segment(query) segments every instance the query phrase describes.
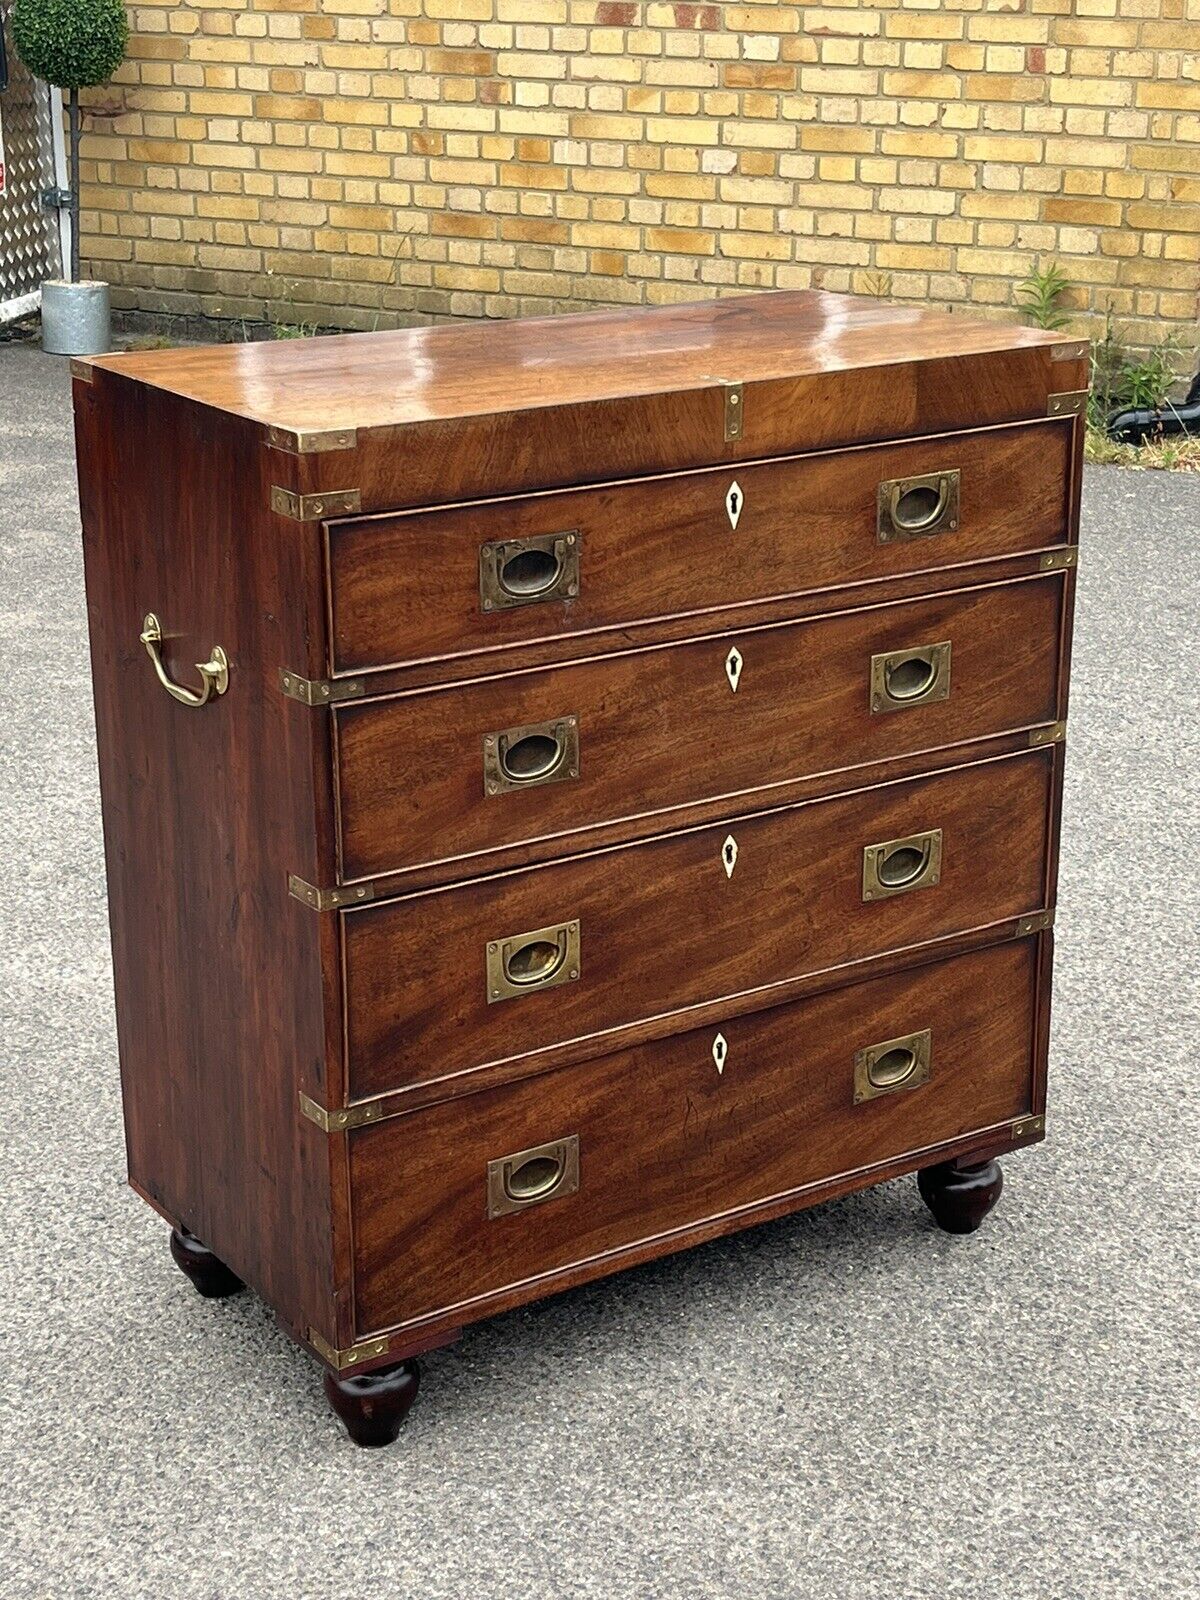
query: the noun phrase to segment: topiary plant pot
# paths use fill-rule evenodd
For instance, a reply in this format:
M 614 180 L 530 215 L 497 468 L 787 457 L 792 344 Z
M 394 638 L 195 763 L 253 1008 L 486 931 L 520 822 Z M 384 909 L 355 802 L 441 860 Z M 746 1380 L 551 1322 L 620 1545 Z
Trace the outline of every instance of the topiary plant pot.
M 71 282 L 52 280 L 43 285 L 41 311 L 42 347 L 46 352 L 72 356 L 102 354 L 111 350 L 111 313 L 109 284 L 97 281 Z

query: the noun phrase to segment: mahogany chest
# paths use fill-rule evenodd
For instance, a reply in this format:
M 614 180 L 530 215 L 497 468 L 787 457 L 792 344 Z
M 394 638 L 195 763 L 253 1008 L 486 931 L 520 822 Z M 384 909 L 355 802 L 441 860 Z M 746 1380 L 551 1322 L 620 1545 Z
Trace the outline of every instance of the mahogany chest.
M 172 1224 L 172 1253 L 203 1294 L 252 1286 L 324 1365 L 328 1396 L 359 1443 L 391 1440 L 417 1389 L 416 1357 L 480 1317 L 909 1170 L 941 1226 L 968 1233 L 999 1196 L 998 1155 L 1043 1138 L 1054 900 L 1087 348 L 1062 336 L 811 291 L 748 296 L 654 310 L 107 357 L 73 364 L 79 467 L 130 1183 Z

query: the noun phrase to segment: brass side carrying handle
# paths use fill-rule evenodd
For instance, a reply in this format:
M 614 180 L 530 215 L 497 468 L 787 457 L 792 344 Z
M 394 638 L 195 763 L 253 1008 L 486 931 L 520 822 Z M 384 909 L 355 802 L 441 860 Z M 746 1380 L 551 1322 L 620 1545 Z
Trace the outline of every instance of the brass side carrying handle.
M 877 531 L 880 542 L 931 535 L 945 529 L 953 532 L 958 527 L 960 488 L 960 468 L 918 476 L 881 482 L 878 490 Z
M 931 1058 L 931 1030 L 927 1029 L 912 1034 L 878 1042 L 858 1051 L 854 1058 L 854 1103 L 858 1104 L 885 1095 L 918 1087 L 929 1079 Z
M 942 856 L 942 829 L 933 829 L 920 833 L 866 846 L 863 851 L 862 898 L 864 902 L 889 897 L 934 885 L 939 882 Z
M 579 1185 L 579 1135 L 570 1136 L 492 1160 L 487 1163 L 487 1213 L 490 1220 L 578 1191 Z
M 207 704 L 213 694 L 222 695 L 228 689 L 229 669 L 227 656 L 220 646 L 214 647 L 208 662 L 196 663 L 203 682 L 202 690 L 196 691 L 174 682 L 168 674 L 161 659 L 160 648 L 164 635 L 158 618 L 153 612 L 145 616 L 140 639 L 152 661 L 158 680 L 170 695 L 182 704 L 192 707 L 199 707 Z
M 489 1004 L 552 988 L 578 979 L 580 974 L 580 924 L 578 918 L 567 922 L 537 929 L 489 942 L 486 949 L 487 996 Z
M 949 699 L 950 691 L 951 643 L 946 641 L 871 656 L 870 687 L 871 709 L 874 714 L 895 711 Z

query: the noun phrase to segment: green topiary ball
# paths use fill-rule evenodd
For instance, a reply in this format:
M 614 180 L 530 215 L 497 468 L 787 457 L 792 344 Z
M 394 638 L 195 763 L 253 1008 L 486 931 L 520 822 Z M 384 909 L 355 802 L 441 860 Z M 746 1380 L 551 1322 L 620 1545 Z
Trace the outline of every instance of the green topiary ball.
M 10 16 L 14 46 L 27 67 L 36 76 L 60 89 L 71 90 L 106 82 L 122 60 L 128 36 L 128 22 L 122 0 L 15 0 Z

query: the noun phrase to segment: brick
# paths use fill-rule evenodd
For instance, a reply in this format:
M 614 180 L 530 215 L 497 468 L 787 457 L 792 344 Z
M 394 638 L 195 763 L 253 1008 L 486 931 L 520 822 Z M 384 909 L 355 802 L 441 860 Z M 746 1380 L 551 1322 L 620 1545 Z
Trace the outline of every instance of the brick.
M 582 303 L 666 303 L 702 292 L 814 283 L 860 288 L 864 272 L 888 272 L 895 297 L 967 304 L 1011 316 L 1013 286 L 1033 259 L 1069 258 L 1081 330 L 1110 298 L 1116 312 L 1148 330 L 1194 318 L 1200 206 L 1200 0 L 980 0 L 728 5 L 667 0 L 175 0 L 132 7 L 129 56 L 115 77 L 124 111 L 108 114 L 106 89 L 84 98 L 107 111 L 85 132 L 84 242 L 129 304 L 169 305 L 174 297 L 260 317 L 263 273 L 304 285 L 305 315 L 368 327 L 381 306 L 406 317 L 509 315 Z

